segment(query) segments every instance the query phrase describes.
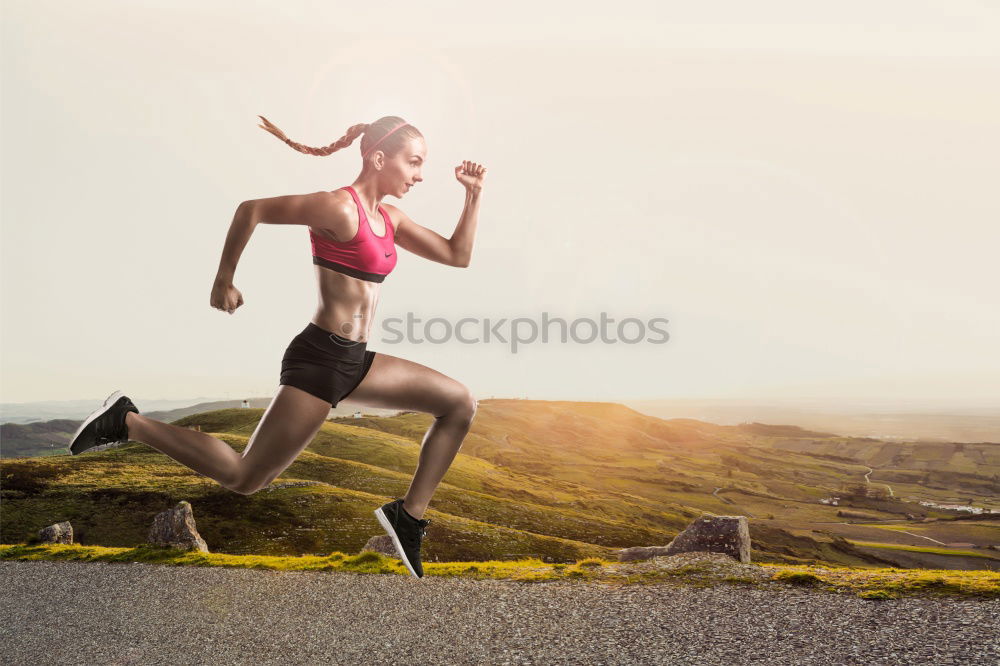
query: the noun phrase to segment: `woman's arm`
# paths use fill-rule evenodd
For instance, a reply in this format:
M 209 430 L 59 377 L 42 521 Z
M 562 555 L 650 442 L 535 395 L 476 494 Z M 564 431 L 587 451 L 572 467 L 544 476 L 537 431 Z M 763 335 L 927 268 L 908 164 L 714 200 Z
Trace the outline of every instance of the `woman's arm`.
M 252 201 L 244 201 L 237 208 L 227 234 L 218 269 L 216 280 L 221 280 L 232 283 L 239 259 L 251 236 L 256 225 L 253 213 Z
M 344 202 L 334 194 L 327 192 L 317 192 L 305 195 L 291 195 L 244 201 L 238 206 L 228 231 L 210 298 L 210 306 L 232 314 L 243 302 L 242 294 L 233 285 L 234 274 L 240 257 L 258 223 L 295 224 L 322 226 L 329 221 L 344 218 Z
M 395 233 L 396 243 L 401 247 L 424 258 L 450 266 L 465 267 L 470 266 L 480 206 L 481 188 L 466 190 L 465 203 L 458 225 L 450 238 L 445 238 L 434 231 L 418 224 L 397 207 L 387 204 L 382 204 L 391 209 L 399 221 Z
M 466 267 L 470 266 L 480 206 L 481 188 L 466 190 L 464 208 L 458 225 L 450 240 L 457 261 L 455 266 Z
M 219 266 L 218 276 L 232 281 L 238 261 L 255 228 L 258 223 L 273 224 L 292 224 L 323 227 L 342 218 L 344 205 L 342 199 L 330 192 L 317 192 L 303 195 L 289 195 L 243 201 L 238 207 L 228 232 Z
M 231 314 L 244 303 L 242 295 L 233 284 L 234 273 L 240 256 L 248 241 L 255 225 L 251 216 L 251 210 L 246 201 L 238 206 L 228 232 L 218 270 L 210 295 L 210 305 L 214 308 Z
M 466 267 L 470 265 L 480 205 L 480 198 L 487 169 L 481 164 L 465 160 L 455 168 L 456 179 L 466 188 L 465 205 L 457 227 L 451 238 L 447 239 L 433 231 L 417 224 L 398 208 L 385 204 L 397 215 L 396 244 L 422 257 L 451 266 Z

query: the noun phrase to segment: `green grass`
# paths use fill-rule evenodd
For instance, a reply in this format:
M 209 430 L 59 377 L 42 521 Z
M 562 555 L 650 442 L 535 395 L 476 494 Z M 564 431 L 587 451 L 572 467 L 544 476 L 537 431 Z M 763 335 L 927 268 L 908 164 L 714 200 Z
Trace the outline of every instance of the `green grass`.
M 710 566 L 695 563 L 674 569 L 639 568 L 626 563 L 598 558 L 584 558 L 571 563 L 546 563 L 536 557 L 506 561 L 426 562 L 424 566 L 425 576 L 541 582 L 565 580 L 585 581 L 619 585 L 668 583 L 673 582 L 701 587 L 722 584 L 787 586 L 806 586 L 829 592 L 850 592 L 867 599 L 891 599 L 906 596 L 952 596 L 1000 598 L 1000 573 L 984 571 L 923 570 L 766 564 L 754 565 L 770 576 L 770 582 L 761 583 L 748 576 L 723 574 L 714 578 L 709 575 Z M 411 575 L 400 560 L 367 550 L 352 556 L 337 551 L 328 555 L 291 556 L 236 555 L 187 551 L 144 545 L 132 548 L 114 548 L 73 544 L 0 544 L 0 560 L 19 561 L 139 562 L 172 566 L 198 566 L 244 568 L 280 571 L 337 571 L 354 573 Z
M 933 547 L 916 546 L 900 544 L 890 544 L 875 542 L 849 540 L 853 545 L 891 550 L 896 550 L 920 553 L 925 553 L 950 556 L 975 557 L 1000 561 L 1000 559 L 985 553 L 970 550 Z
M 761 564 L 763 568 L 774 571 L 776 580 L 808 584 L 830 591 L 849 591 L 867 599 L 883 599 L 917 595 L 926 596 L 965 596 L 991 598 L 1000 598 L 1000 572 L 981 570 L 966 571 L 956 570 L 809 566 Z
M 753 515 L 750 526 L 755 562 L 865 566 L 888 562 L 888 552 L 855 548 L 845 539 L 884 539 L 868 530 L 839 524 L 838 507 L 818 504 L 819 499 L 836 493 L 844 481 L 859 481 L 865 464 L 886 465 L 908 446 L 804 433 L 785 427 L 767 426 L 753 434 L 690 419 L 659 420 L 612 403 L 483 399 L 472 429 L 434 496 L 429 513 L 435 520 L 424 559 L 440 561 L 517 560 L 534 556 L 551 563 L 610 557 L 621 547 L 666 543 L 702 513 Z M 191 502 L 200 533 L 213 550 L 224 549 L 231 555 L 290 556 L 359 551 L 373 534 L 380 534 L 371 508 L 406 491 L 419 455 L 421 440 L 434 418 L 411 412 L 394 416 L 338 419 L 324 423 L 314 441 L 275 482 L 316 481 L 321 485 L 268 489 L 248 497 L 232 493 L 145 445 L 136 443 L 87 455 L 5 460 L 0 476 L 4 535 L 8 541 L 32 543 L 39 529 L 54 522 L 71 521 L 77 543 L 124 547 L 143 542 L 153 516 L 183 500 Z M 262 409 L 221 409 L 187 416 L 174 422 L 178 426 L 197 425 L 241 452 L 266 411 Z M 898 517 L 929 514 L 913 504 L 859 501 L 842 507 Z M 990 542 L 990 528 L 960 522 L 949 528 L 943 541 Z M 976 480 L 958 476 L 951 492 L 967 491 L 982 504 L 974 489 L 991 478 L 999 467 L 985 458 Z M 944 447 L 945 453 L 959 461 L 981 449 L 984 456 L 1000 446 Z M 906 555 L 940 567 L 935 549 Z M 811 452 L 838 454 L 817 458 Z

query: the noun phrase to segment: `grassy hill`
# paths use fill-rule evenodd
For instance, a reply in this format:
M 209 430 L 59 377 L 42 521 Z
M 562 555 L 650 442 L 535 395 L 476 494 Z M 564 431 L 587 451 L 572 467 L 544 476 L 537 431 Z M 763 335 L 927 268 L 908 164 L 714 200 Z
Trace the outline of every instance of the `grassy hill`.
M 482 561 L 537 557 L 558 563 L 593 557 L 612 558 L 619 547 L 665 544 L 701 512 L 750 516 L 754 560 L 771 562 L 917 566 L 933 562 L 936 568 L 1000 569 L 1000 554 L 985 547 L 1000 542 L 1000 522 L 986 518 L 958 521 L 955 513 L 922 506 L 913 500 L 924 498 L 944 503 L 958 496 L 984 506 L 997 501 L 997 493 L 986 494 L 999 468 L 989 444 L 942 450 L 938 459 L 952 461 L 938 470 L 918 467 L 928 456 L 922 449 L 886 449 L 894 444 L 763 424 L 720 426 L 691 419 L 655 419 L 618 404 L 560 401 L 482 400 L 471 431 L 425 515 L 433 521 L 424 550 L 426 561 Z M 419 444 L 433 417 L 408 411 L 393 416 L 330 419 L 299 458 L 269 488 L 247 497 L 230 492 L 139 442 L 77 457 L 57 455 L 3 461 L 0 543 L 28 542 L 41 526 L 70 519 L 79 543 L 121 547 L 142 544 L 153 516 L 184 498 L 192 504 L 200 532 L 215 553 L 293 555 L 357 552 L 372 535 L 382 533 L 371 512 L 378 505 L 405 492 L 418 458 Z M 238 450 L 243 450 L 264 409 L 223 409 L 188 415 L 173 423 L 212 432 Z M 880 487 L 895 474 L 933 472 L 956 474 L 954 487 L 945 490 L 904 482 L 893 497 L 845 493 L 850 487 Z M 852 506 L 865 520 L 853 521 L 836 514 Z M 968 455 L 980 456 L 975 469 L 963 465 Z M 838 493 L 837 507 L 818 501 Z M 946 539 L 974 545 L 948 548 Z M 912 549 L 918 546 L 934 546 L 934 553 Z M 892 465 L 874 470 L 876 459 Z

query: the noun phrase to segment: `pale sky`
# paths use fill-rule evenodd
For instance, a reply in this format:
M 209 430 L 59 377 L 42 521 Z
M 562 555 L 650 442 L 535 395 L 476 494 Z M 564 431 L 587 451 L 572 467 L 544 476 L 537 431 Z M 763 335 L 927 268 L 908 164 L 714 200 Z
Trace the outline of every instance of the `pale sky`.
M 317 296 L 306 226 L 257 226 L 234 278 L 247 303 L 231 316 L 209 307 L 209 294 L 232 213 L 242 200 L 334 189 L 352 182 L 361 167 L 357 144 L 326 158 L 299 154 L 256 126 L 261 113 L 302 144 L 327 145 L 354 124 L 398 114 L 420 128 L 429 143 L 423 182 L 395 205 L 447 238 L 457 224 L 464 198 L 452 168 L 466 158 L 488 167 L 472 265 L 460 270 L 404 253 L 382 287 L 378 317 L 524 318 L 666 318 L 667 344 L 525 344 L 395 344 L 382 340 L 381 320 L 368 348 L 426 364 L 467 384 L 478 397 L 596 400 L 675 398 L 954 400 L 1000 405 L 999 200 L 996 194 L 1000 149 L 1000 10 L 988 2 L 619 2 L 590 9 L 576 3 L 402 3 L 97 1 L 2 3 L 0 402 L 100 398 L 119 388 L 137 400 L 274 395 L 284 348 L 314 313 Z

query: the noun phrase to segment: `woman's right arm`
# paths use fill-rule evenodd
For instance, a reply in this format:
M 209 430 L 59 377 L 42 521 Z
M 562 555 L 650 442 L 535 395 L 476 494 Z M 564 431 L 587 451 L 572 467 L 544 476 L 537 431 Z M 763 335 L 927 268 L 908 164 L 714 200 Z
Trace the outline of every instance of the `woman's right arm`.
M 258 223 L 307 225 L 318 227 L 328 225 L 335 216 L 344 214 L 344 203 L 342 198 L 330 192 L 317 192 L 303 195 L 289 195 L 245 201 L 238 206 L 227 234 L 210 300 L 212 307 L 232 313 L 243 302 L 242 295 L 233 285 L 235 271 L 240 257 Z
M 344 205 L 341 197 L 329 192 L 317 192 L 303 195 L 289 195 L 243 201 L 238 207 L 228 232 L 219 266 L 217 277 L 232 281 L 238 261 L 254 230 L 258 223 L 275 224 L 290 224 L 320 227 L 329 226 L 338 214 L 343 214 Z
M 244 303 L 241 292 L 232 284 L 237 263 L 242 252 L 248 242 L 256 223 L 253 218 L 251 201 L 245 201 L 238 206 L 227 234 L 217 274 L 213 284 L 210 296 L 210 305 L 214 308 L 232 314 L 238 307 Z
M 257 222 L 253 214 L 254 206 L 254 201 L 244 201 L 237 208 L 227 234 L 217 274 L 216 281 L 222 280 L 232 283 L 238 261 L 253 232 Z

